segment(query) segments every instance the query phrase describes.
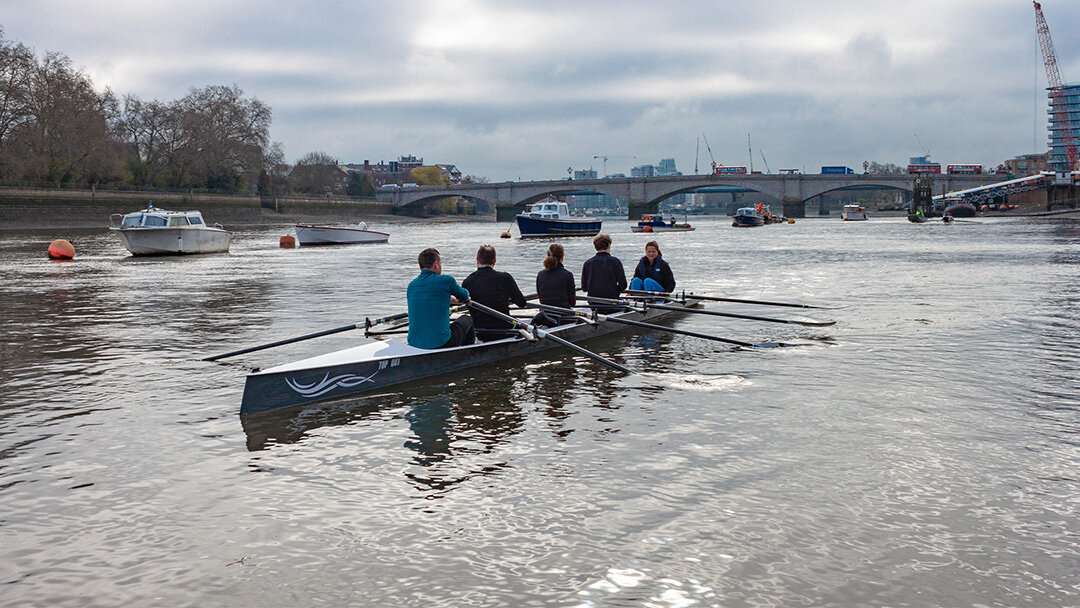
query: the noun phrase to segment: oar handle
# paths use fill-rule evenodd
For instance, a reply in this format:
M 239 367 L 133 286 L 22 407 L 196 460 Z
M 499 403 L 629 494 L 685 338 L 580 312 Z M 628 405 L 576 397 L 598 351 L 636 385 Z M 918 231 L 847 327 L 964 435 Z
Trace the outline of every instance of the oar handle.
M 550 340 L 626 373 L 633 374 L 632 370 L 598 355 L 536 326 L 519 320 L 470 299 L 468 306 L 510 323 L 515 328 L 521 328 L 533 333 L 538 337 Z
M 214 361 L 225 358 L 257 351 L 319 337 L 356 329 L 365 326 L 359 323 L 353 324 L 301 336 L 294 338 L 279 341 L 267 344 L 238 350 L 201 359 L 201 361 Z

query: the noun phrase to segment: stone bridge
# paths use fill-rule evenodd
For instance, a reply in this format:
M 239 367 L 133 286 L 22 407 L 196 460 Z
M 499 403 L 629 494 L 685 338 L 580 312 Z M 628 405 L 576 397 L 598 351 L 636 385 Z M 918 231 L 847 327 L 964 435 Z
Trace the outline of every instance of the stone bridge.
M 720 186 L 762 193 L 782 202 L 784 215 L 790 217 L 805 217 L 805 202 L 819 195 L 838 190 L 857 188 L 897 189 L 912 192 L 917 179 L 930 180 L 935 194 L 986 185 L 1002 181 L 999 175 L 890 175 L 868 174 L 834 175 L 801 174 L 751 175 L 706 175 L 639 178 L 614 178 L 590 180 L 513 181 L 498 183 L 379 189 L 377 199 L 398 206 L 416 205 L 442 197 L 457 196 L 487 201 L 496 205 L 498 221 L 509 221 L 528 204 L 555 195 L 608 195 L 625 203 L 629 208 L 629 219 L 637 219 L 644 213 L 657 213 L 660 202 L 674 195 Z

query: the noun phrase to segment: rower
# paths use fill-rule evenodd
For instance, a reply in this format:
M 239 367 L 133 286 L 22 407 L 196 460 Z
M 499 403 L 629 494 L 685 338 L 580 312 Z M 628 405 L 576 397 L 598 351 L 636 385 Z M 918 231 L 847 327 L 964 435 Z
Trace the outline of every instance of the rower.
M 657 241 L 649 241 L 645 247 L 645 256 L 640 259 L 630 284 L 630 290 L 642 291 L 673 292 L 676 284 L 670 265 L 663 259 Z
M 496 256 L 495 248 L 490 245 L 482 245 L 477 252 L 476 259 L 477 269 L 463 281 L 462 285 L 475 301 L 508 316 L 511 301 L 520 308 L 526 307 L 526 301 L 512 276 L 508 273 L 495 270 Z M 512 325 L 504 320 L 479 311 L 473 311 L 473 317 L 477 338 L 482 342 L 505 338 L 514 332 Z
M 581 287 L 589 297 L 594 297 L 614 299 L 618 298 L 627 287 L 627 283 L 621 261 L 610 254 L 612 239 L 608 234 L 602 233 L 593 238 L 593 244 L 597 253 L 583 264 L 581 279 Z M 622 309 L 617 307 L 601 306 L 596 309 L 602 313 L 614 312 Z
M 441 256 L 435 248 L 427 248 L 418 255 L 420 274 L 410 282 L 407 288 L 407 297 L 409 317 L 408 344 L 415 347 L 426 349 L 446 348 L 475 343 L 475 334 L 471 317 L 463 314 L 451 322 L 449 316 L 450 306 L 468 302 L 471 295 L 451 276 L 442 274 Z
M 563 266 L 564 250 L 563 245 L 556 243 L 551 243 L 548 248 L 543 264 L 543 270 L 539 271 L 536 280 L 536 287 L 540 304 L 568 309 L 576 305 L 576 287 L 573 275 Z M 573 317 L 562 317 L 555 313 L 546 313 L 542 310 L 533 318 L 533 324 L 544 326 L 554 326 L 570 321 Z

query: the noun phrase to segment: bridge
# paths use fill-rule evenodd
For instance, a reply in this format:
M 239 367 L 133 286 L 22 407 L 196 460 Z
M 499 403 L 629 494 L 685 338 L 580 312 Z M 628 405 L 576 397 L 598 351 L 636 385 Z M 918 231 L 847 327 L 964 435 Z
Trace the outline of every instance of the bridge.
M 391 202 L 395 206 L 419 205 L 451 195 L 486 201 L 495 205 L 498 221 L 510 221 L 529 204 L 550 196 L 569 195 L 608 195 L 629 205 L 629 219 L 638 219 L 642 214 L 656 213 L 662 201 L 674 195 L 722 186 L 747 191 L 755 191 L 782 201 L 784 215 L 790 217 L 805 217 L 805 205 L 808 200 L 825 193 L 847 189 L 894 189 L 912 192 L 918 180 L 931 180 L 933 193 L 941 193 L 978 187 L 1002 181 L 999 175 L 950 174 L 934 175 L 909 175 L 855 174 L 845 175 L 781 174 L 715 175 L 706 175 L 639 178 L 612 178 L 589 180 L 510 181 L 500 183 L 394 188 L 381 188 L 376 195 L 378 200 Z

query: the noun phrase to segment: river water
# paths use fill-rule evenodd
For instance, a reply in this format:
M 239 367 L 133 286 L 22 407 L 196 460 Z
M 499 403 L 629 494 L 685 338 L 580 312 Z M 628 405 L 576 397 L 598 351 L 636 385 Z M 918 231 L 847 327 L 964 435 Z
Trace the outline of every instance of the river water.
M 697 232 L 658 236 L 680 287 L 706 294 L 847 307 L 817 311 L 712 303 L 709 309 L 785 318 L 836 319 L 825 329 L 693 315 L 673 322 L 676 327 L 740 340 L 796 342 L 797 348 L 747 350 L 689 337 L 627 332 L 586 345 L 636 371 L 630 377 L 566 350 L 471 371 L 348 402 L 248 420 L 238 416 L 245 371 L 349 346 L 363 337 L 350 332 L 207 364 L 198 358 L 404 310 L 403 294 L 420 248 L 438 246 L 447 272 L 463 280 L 481 243 L 496 245 L 499 269 L 510 271 L 528 293 L 548 242 L 497 239 L 504 226 L 488 222 L 382 224 L 392 234 L 389 245 L 285 250 L 277 247 L 288 226 L 238 228 L 230 254 L 175 258 L 132 258 L 105 229 L 0 232 L 0 349 L 0 604 L 14 606 L 368 605 L 373 606 L 1060 606 L 1080 603 L 1080 221 L 988 220 L 914 225 L 895 217 L 848 224 L 836 218 L 734 230 L 726 218 L 696 219 Z M 650 235 L 631 234 L 626 221 L 605 220 L 617 254 L 631 271 Z M 589 239 L 566 239 L 567 266 L 577 272 L 592 248 Z M 44 251 L 55 237 L 76 245 L 76 261 L 49 262 Z

